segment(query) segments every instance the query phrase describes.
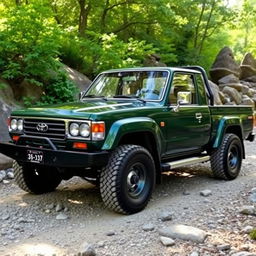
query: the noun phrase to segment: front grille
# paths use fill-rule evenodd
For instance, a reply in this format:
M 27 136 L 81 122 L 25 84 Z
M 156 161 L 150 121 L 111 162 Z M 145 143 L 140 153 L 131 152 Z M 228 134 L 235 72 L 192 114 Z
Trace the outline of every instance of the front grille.
M 25 135 L 42 137 L 46 137 L 50 139 L 55 141 L 55 140 L 59 141 L 64 140 L 66 136 L 65 133 L 65 122 L 61 120 L 50 120 L 30 119 L 24 119 L 24 133 Z M 47 125 L 48 127 L 47 131 L 38 131 L 37 127 L 38 127 L 39 124 L 43 124 L 42 123 Z

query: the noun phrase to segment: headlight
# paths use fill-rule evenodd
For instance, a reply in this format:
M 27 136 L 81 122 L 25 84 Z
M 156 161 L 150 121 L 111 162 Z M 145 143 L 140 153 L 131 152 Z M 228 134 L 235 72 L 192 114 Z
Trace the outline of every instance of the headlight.
M 78 136 L 79 134 L 79 124 L 75 123 L 71 123 L 70 126 L 69 130 L 71 135 L 74 136 Z
M 79 132 L 82 137 L 88 137 L 90 134 L 90 128 L 88 124 L 85 123 L 80 125 Z
M 23 129 L 23 120 L 21 119 L 20 118 L 17 122 L 17 127 L 18 131 L 22 131 Z
M 12 119 L 11 121 L 10 128 L 11 126 L 11 130 L 17 130 L 18 126 L 18 124 L 16 123 L 18 123 L 17 119 Z

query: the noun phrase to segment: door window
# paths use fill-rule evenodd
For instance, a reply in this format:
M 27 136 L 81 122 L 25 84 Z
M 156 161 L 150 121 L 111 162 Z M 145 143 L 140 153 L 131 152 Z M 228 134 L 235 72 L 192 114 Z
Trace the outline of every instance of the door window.
M 173 80 L 170 94 L 169 98 L 170 104 L 175 105 L 177 104 L 177 101 L 179 92 L 190 92 L 191 94 L 191 104 L 198 104 L 197 97 L 196 89 L 195 86 L 193 76 L 192 74 L 188 74 L 176 73 L 175 72 Z

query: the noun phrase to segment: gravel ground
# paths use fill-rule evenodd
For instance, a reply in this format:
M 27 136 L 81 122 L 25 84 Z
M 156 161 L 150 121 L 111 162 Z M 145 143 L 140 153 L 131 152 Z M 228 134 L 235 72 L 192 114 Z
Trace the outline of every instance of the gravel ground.
M 105 209 L 100 197 L 99 189 L 78 178 L 74 178 L 69 181 L 61 183 L 56 192 L 43 195 L 31 195 L 24 192 L 17 187 L 13 181 L 0 183 L 0 255 L 75 255 L 81 252 L 81 246 L 85 243 L 89 243 L 95 250 L 97 255 L 188 255 L 194 256 L 201 255 L 233 255 L 237 252 L 244 251 L 243 255 L 253 255 L 256 251 L 256 243 L 252 240 L 244 229 L 251 229 L 247 226 L 256 227 L 256 216 L 240 214 L 239 209 L 245 205 L 254 205 L 249 199 L 252 194 L 252 189 L 256 187 L 256 157 L 255 150 L 256 142 L 252 143 L 246 143 L 246 150 L 247 158 L 243 163 L 241 175 L 235 180 L 227 182 L 216 180 L 211 177 L 211 172 L 208 164 L 195 165 L 177 170 L 163 175 L 163 183 L 157 186 L 152 199 L 145 210 L 137 214 L 126 216 L 113 213 Z M 207 232 L 208 236 L 204 242 L 200 244 L 189 241 L 174 239 L 175 244 L 171 246 L 164 246 L 160 240 L 159 229 L 172 224 L 184 224 L 199 228 Z M 204 190 L 210 190 L 207 194 L 199 193 Z M 161 221 L 162 215 L 170 217 Z M 84 255 L 95 255 L 92 252 Z

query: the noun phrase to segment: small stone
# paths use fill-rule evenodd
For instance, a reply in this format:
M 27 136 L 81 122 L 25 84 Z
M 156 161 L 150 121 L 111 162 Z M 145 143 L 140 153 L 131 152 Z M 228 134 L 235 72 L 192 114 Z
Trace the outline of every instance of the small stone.
M 239 251 L 241 252 L 237 252 L 233 254 L 231 255 L 233 256 L 256 256 L 256 254 L 255 253 L 251 253 L 246 251 Z
M 45 212 L 46 213 L 50 213 L 51 212 L 50 209 L 46 209 Z
M 254 215 L 255 213 L 255 207 L 253 206 L 248 205 L 244 205 L 244 207 L 243 205 L 239 211 L 239 213 L 241 213 L 247 215 Z
M 160 220 L 163 221 L 163 222 L 172 220 L 172 213 L 168 212 L 162 212 L 159 217 Z
M 66 214 L 62 213 L 60 213 L 56 216 L 56 220 L 65 220 L 69 218 Z
M 4 170 L 0 170 L 0 176 L 4 177 L 3 178 L 3 180 L 6 176 L 6 172 Z
M 175 245 L 175 241 L 173 239 L 166 237 L 161 236 L 160 239 L 161 243 L 165 246 L 171 246 Z
M 8 220 L 10 217 L 10 215 L 6 214 L 7 215 L 3 215 L 1 219 L 4 221 Z
M 7 172 L 7 178 L 10 179 L 14 179 L 14 173 L 12 172 Z
M 223 251 L 230 250 L 231 247 L 230 244 L 220 244 L 222 245 L 217 245 L 217 249 Z
M 92 244 L 84 243 L 81 247 L 80 251 L 78 255 L 81 256 L 96 256 L 96 252 L 94 246 Z
M 207 197 L 211 195 L 212 195 L 212 191 L 207 189 L 206 190 L 200 191 L 200 195 L 206 197 Z
M 250 247 L 250 245 L 248 244 L 244 244 L 240 246 L 240 249 L 244 251 L 249 251 Z
M 248 234 L 254 229 L 254 227 L 249 225 L 247 226 L 245 226 L 242 230 L 243 233 Z
M 186 190 L 184 192 L 183 190 L 183 195 L 190 195 L 190 192 Z
M 188 256 L 199 256 L 199 253 L 197 251 L 195 251 L 193 252 Z
M 252 203 L 256 203 L 256 192 L 252 193 L 249 197 L 249 199 Z
M 55 205 L 56 204 L 52 203 L 47 205 L 46 206 L 45 208 L 49 210 L 50 210 L 54 209 Z
M 150 224 L 146 224 L 141 228 L 145 231 L 148 232 L 149 231 L 153 231 L 155 228 L 153 224 L 149 223 Z
M 114 231 L 110 231 L 106 233 L 106 236 L 114 236 L 116 233 Z
M 203 202 L 206 203 L 206 204 L 212 202 L 208 199 L 204 199 Z
M 3 182 L 2 180 L 3 184 L 9 184 L 11 182 L 7 180 L 3 180 Z
M 103 241 L 99 241 L 97 244 L 99 248 L 101 248 L 105 246 L 105 242 Z
M 159 234 L 162 236 L 169 237 L 174 239 L 178 238 L 177 239 L 187 240 L 199 243 L 203 243 L 207 236 L 207 233 L 201 229 L 190 226 L 178 224 L 174 224 L 167 227 L 163 228 L 159 230 Z
M 59 202 L 56 206 L 55 211 L 57 212 L 61 212 L 59 211 L 63 210 L 63 205 L 60 203 Z

